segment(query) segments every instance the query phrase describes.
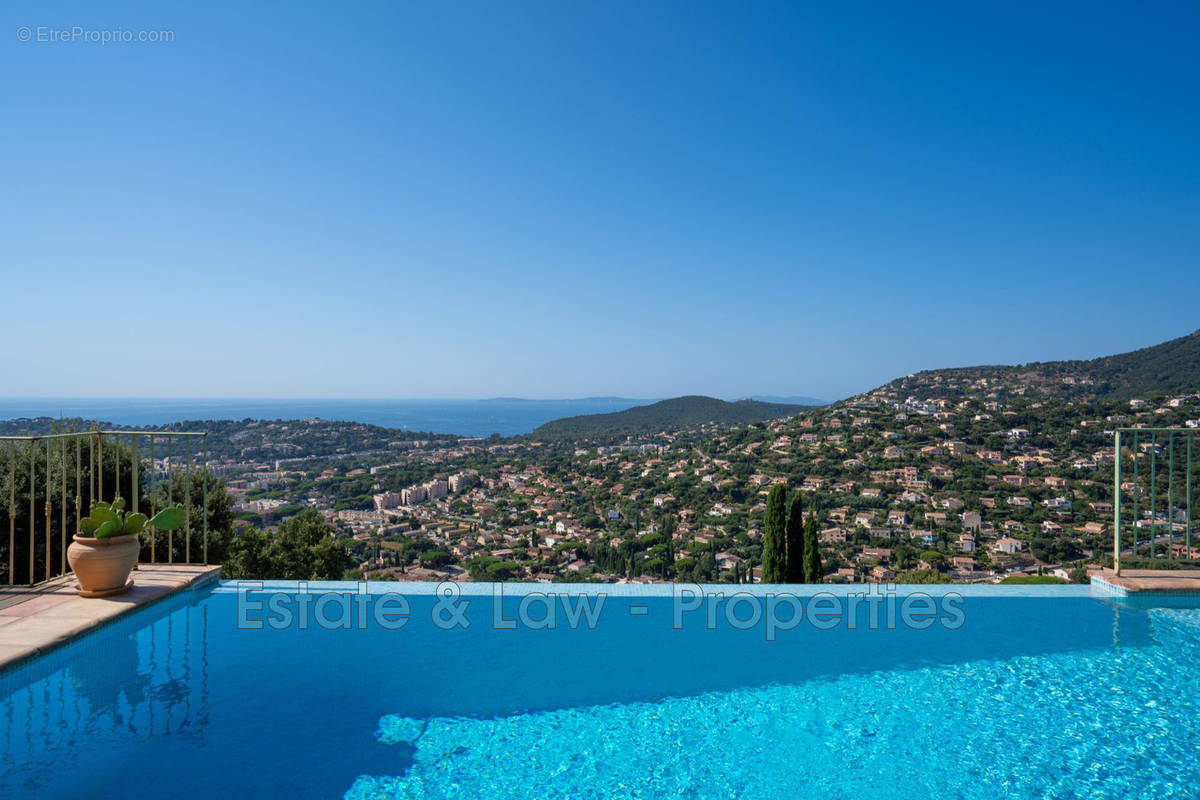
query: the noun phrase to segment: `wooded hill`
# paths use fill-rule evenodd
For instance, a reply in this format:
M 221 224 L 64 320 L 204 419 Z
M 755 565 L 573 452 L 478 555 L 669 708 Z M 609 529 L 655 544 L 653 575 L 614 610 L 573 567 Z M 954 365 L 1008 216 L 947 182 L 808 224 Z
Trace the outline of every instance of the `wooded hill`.
M 705 424 L 733 425 L 791 416 L 809 410 L 810 406 L 764 402 L 746 399 L 733 402 L 702 396 L 686 396 L 665 400 L 612 413 L 575 416 L 552 421 L 537 428 L 528 437 L 534 440 L 549 440 L 596 437 L 615 437 L 699 427 Z
M 925 397 L 977 395 L 1013 396 L 1051 396 L 1071 399 L 1089 397 L 1120 400 L 1164 394 L 1191 393 L 1200 391 L 1200 330 L 1189 335 L 1135 351 L 1088 360 L 1040 362 L 1013 366 L 980 366 L 923 371 L 891 382 L 888 386 L 903 393 Z

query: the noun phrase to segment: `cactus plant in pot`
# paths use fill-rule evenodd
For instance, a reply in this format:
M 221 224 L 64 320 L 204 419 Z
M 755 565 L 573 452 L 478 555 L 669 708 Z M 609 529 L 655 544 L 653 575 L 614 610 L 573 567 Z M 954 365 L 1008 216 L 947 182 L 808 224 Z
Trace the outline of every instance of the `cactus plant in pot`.
M 140 548 L 139 535 L 146 525 L 152 525 L 159 530 L 174 530 L 184 526 L 185 514 L 181 507 L 164 508 L 152 519 L 141 513 L 125 513 L 125 499 L 118 497 L 112 503 L 94 502 L 89 516 L 80 520 L 79 529 L 68 549 L 67 559 L 78 581 L 77 593 L 86 597 L 99 597 L 119 594 L 129 590 L 133 584 L 128 575 L 136 564 Z

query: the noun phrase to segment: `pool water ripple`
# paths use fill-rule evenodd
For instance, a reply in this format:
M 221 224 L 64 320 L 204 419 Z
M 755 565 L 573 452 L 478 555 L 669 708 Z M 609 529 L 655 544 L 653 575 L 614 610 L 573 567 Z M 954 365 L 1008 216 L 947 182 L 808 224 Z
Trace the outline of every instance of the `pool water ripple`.
M 353 798 L 554 798 L 702 798 L 861 797 L 864 792 L 899 798 L 1016 796 L 1058 798 L 1097 797 L 1191 798 L 1200 790 L 1200 762 L 1196 757 L 1200 731 L 1200 674 L 1195 669 L 1200 651 L 1200 611 L 1150 611 L 1161 647 L 1050 655 L 854 675 L 638 703 L 587 707 L 485 719 L 449 718 L 431 720 L 419 743 L 414 766 L 407 775 L 360 777 L 347 796 Z M 379 735 L 383 741 L 407 741 L 417 721 L 387 715 L 380 720 Z

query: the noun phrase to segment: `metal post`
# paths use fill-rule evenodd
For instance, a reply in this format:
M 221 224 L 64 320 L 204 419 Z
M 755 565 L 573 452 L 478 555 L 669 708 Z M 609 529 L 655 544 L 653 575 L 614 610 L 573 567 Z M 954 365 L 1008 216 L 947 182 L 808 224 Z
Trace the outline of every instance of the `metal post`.
M 103 433 L 97 430 L 97 454 L 98 458 L 97 485 L 97 499 L 102 500 L 104 495 L 103 488 Z
M 67 529 L 67 452 L 68 440 L 63 438 L 61 453 L 61 473 L 62 477 L 61 494 L 61 541 L 60 564 L 60 574 L 66 575 Z
M 1192 465 L 1192 435 L 1189 431 L 1187 438 L 1187 464 L 1186 481 L 1187 503 L 1187 525 L 1185 534 L 1187 559 L 1191 560 L 1192 556 L 1191 548 L 1192 516 L 1192 491 L 1191 487 Z
M 8 584 L 15 584 L 14 562 L 15 542 L 15 502 L 16 460 L 17 448 L 14 442 L 9 448 L 10 480 L 9 513 Z
M 185 477 L 183 486 L 185 506 L 185 563 L 191 564 L 190 547 L 190 537 L 191 531 L 190 527 L 191 515 L 191 481 L 192 459 L 190 451 L 190 438 L 184 437 L 185 449 Z
M 1133 518 L 1134 522 L 1133 531 L 1133 542 L 1132 552 L 1136 558 L 1138 544 L 1138 522 L 1140 519 L 1140 511 L 1139 507 L 1140 495 L 1139 467 L 1140 455 L 1140 435 L 1136 430 L 1134 433 L 1133 456 L 1133 482 L 1134 486 L 1133 497 Z
M 46 551 L 45 556 L 45 578 L 48 582 L 52 576 L 52 526 L 51 521 L 52 507 L 51 500 L 53 493 L 51 463 L 52 442 L 47 438 L 46 443 L 46 501 L 44 506 L 46 527 L 45 538 Z
M 1173 442 L 1174 436 L 1174 432 L 1168 432 L 1169 440 L 1169 461 L 1168 484 L 1167 523 L 1168 538 L 1167 555 L 1168 559 L 1172 558 L 1173 548 L 1174 543 L 1173 538 L 1174 531 L 1173 522 L 1174 511 L 1173 506 L 1174 448 Z
M 208 540 L 207 473 L 208 450 L 207 443 L 207 435 L 206 431 L 203 438 L 202 489 L 202 508 L 203 530 L 203 564 L 208 565 Z
M 32 439 L 29 446 L 30 454 L 29 507 L 29 563 L 28 580 L 31 587 L 35 582 L 35 563 L 34 559 L 36 518 L 35 513 L 35 464 L 36 460 L 34 451 L 37 439 Z
M 155 514 L 155 507 L 156 503 L 154 491 L 155 487 L 156 467 L 154 452 L 155 436 L 151 434 L 150 439 L 150 471 L 149 488 L 151 507 L 151 519 Z M 150 526 L 150 552 L 152 565 L 156 561 L 155 548 L 157 535 L 157 531 L 154 526 Z
M 167 474 L 168 496 L 167 508 L 171 507 L 173 502 L 173 475 L 174 471 L 173 448 L 173 438 L 168 434 L 167 438 L 168 444 L 168 469 Z M 169 529 L 168 534 L 168 564 L 173 564 L 173 529 Z
M 76 440 L 76 473 L 75 496 L 76 528 L 78 528 L 81 517 L 81 459 L 82 439 L 77 437 Z
M 1119 576 L 1121 569 L 1120 559 L 1121 549 L 1121 432 L 1117 429 L 1115 436 L 1114 483 L 1114 548 L 1113 561 L 1115 574 Z M 1135 450 L 1135 471 L 1136 469 L 1136 448 Z M 1136 483 L 1135 485 L 1135 497 L 1136 495 Z
M 138 513 L 139 478 L 140 464 L 138 442 L 138 437 L 135 435 L 131 435 L 132 452 L 132 464 L 131 491 L 132 509 L 134 513 Z
M 1151 466 L 1151 490 L 1150 494 L 1151 514 L 1150 560 L 1154 560 L 1155 556 L 1157 541 L 1157 501 L 1156 478 L 1157 432 L 1152 434 Z

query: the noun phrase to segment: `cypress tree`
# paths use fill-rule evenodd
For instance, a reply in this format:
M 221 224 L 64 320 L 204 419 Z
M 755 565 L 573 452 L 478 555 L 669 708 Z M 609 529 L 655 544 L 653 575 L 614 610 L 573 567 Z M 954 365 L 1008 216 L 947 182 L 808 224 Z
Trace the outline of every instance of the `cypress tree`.
M 807 565 L 804 527 L 801 492 L 797 491 L 793 497 L 786 525 L 785 542 L 786 564 L 784 582 L 789 583 L 805 583 Z
M 824 572 L 820 554 L 816 515 L 812 514 L 809 519 L 804 531 L 804 570 L 807 583 L 823 583 Z
M 764 539 L 762 565 L 762 583 L 780 583 L 785 581 L 786 555 L 785 533 L 786 523 L 786 491 L 782 484 L 775 484 L 769 492 L 766 506 L 764 524 Z

